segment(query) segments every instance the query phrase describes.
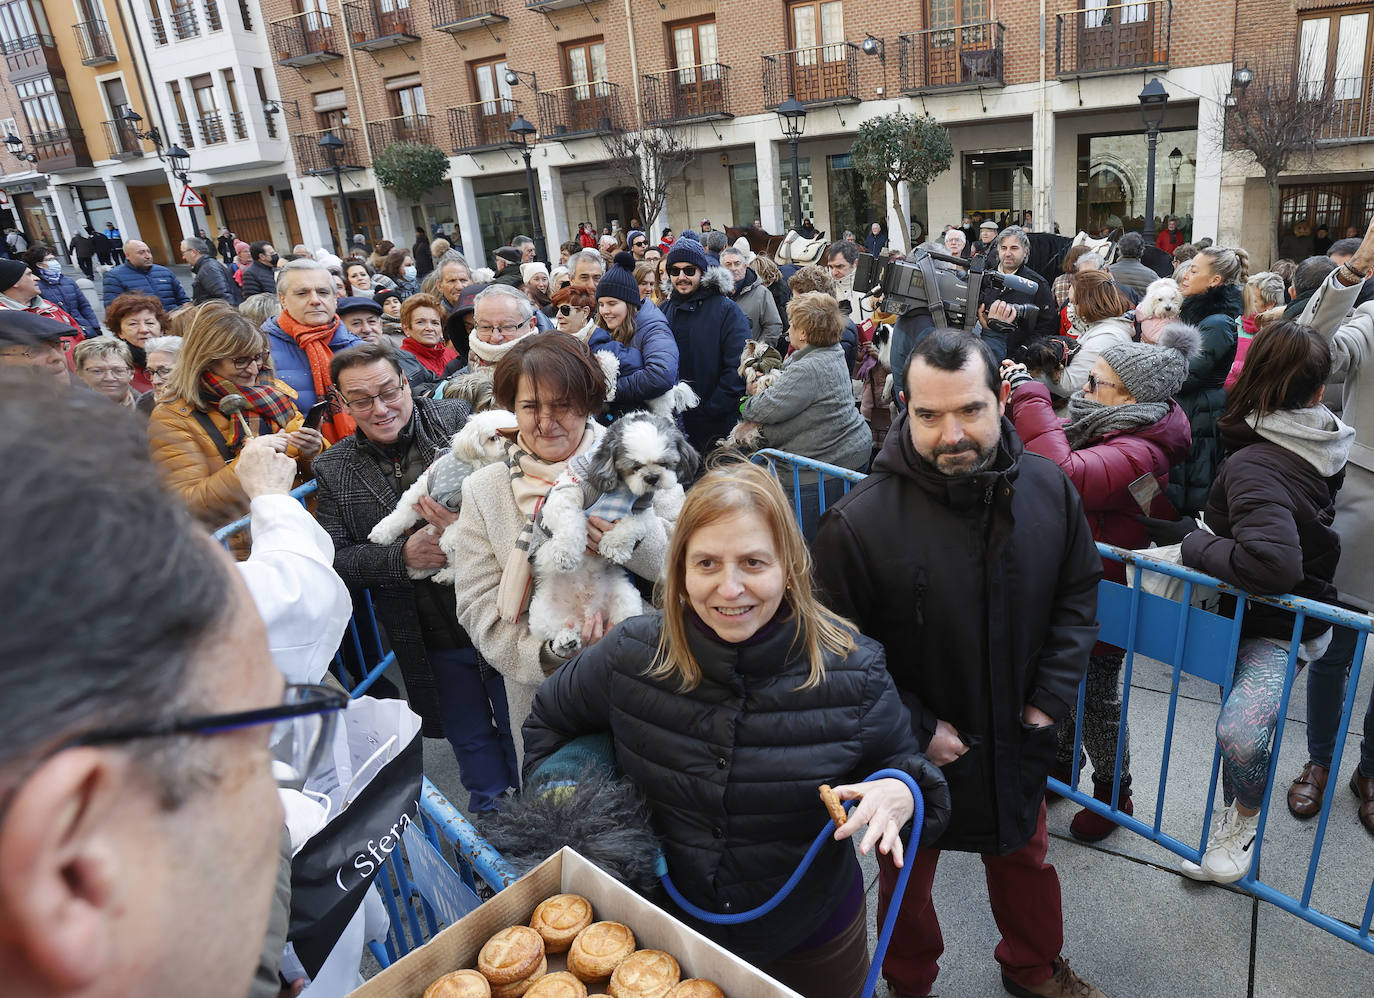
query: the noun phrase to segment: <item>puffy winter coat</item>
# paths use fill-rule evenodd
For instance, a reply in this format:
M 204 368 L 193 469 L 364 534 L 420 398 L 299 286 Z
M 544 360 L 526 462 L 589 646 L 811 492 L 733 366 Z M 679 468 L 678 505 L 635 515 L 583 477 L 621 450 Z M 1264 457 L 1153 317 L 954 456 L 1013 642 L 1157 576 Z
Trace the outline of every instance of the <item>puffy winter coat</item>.
M 685 432 L 692 444 L 704 454 L 714 441 L 727 435 L 737 420 L 739 402 L 744 393 L 744 383 L 738 372 L 741 356 L 751 332 L 748 318 L 728 296 L 733 287 L 733 278 L 725 268 L 712 267 L 706 273 L 697 289 L 686 297 L 673 293 L 662 309 L 678 346 L 680 378 L 692 387 L 702 400 L 697 407 L 686 411 L 682 417 Z
M 813 545 L 817 583 L 831 607 L 884 646 L 889 669 L 909 711 L 919 745 L 927 746 L 940 719 L 952 724 L 971 745 L 967 752 L 941 768 L 950 788 L 952 813 L 947 832 L 925 846 L 1004 855 L 1024 846 L 1035 829 L 1061 722 L 1075 698 L 1097 635 L 1096 610 L 1101 564 L 1076 489 L 1052 461 L 1024 450 L 1010 423 L 1004 420 L 996 459 L 986 471 L 954 478 L 938 473 L 914 452 L 906 412 L 892 425 L 870 475 L 825 514 Z M 1037 706 L 1057 723 L 1043 728 L 1026 727 L 1020 718 L 1026 704 Z
M 297 396 L 298 407 L 306 412 L 318 401 L 314 381 L 305 351 L 281 327 L 275 316 L 264 323 L 262 329 L 268 337 L 275 376 L 293 389 Z M 336 352 L 364 342 L 338 324 L 337 329 L 328 345 L 331 351 Z
M 1106 434 L 1087 447 L 1071 450 L 1062 425 L 1052 408 L 1048 391 L 1039 382 L 1028 382 L 1015 389 L 1010 398 L 1010 416 L 1027 450 L 1053 460 L 1069 476 L 1081 498 L 1094 540 L 1131 549 L 1147 547 L 1148 537 L 1137 519 L 1141 511 L 1126 487 L 1144 474 L 1153 474 L 1166 486 L 1169 466 L 1187 456 L 1192 433 L 1186 416 L 1175 402 L 1170 401 L 1168 414 L 1154 424 Z M 1120 562 L 1104 562 L 1104 568 L 1125 578 Z
M 592 351 L 605 350 L 617 355 L 620 365 L 616 381 L 616 394 L 611 406 L 612 412 L 624 412 L 638 408 L 647 400 L 657 398 L 670 390 L 679 380 L 679 353 L 677 343 L 662 312 L 651 302 L 645 301 L 640 306 L 635 318 L 635 332 L 628 344 L 618 343 L 605 329 L 598 327 L 589 335 L 588 346 Z
M 243 270 L 241 283 L 244 298 L 256 294 L 263 293 L 276 294 L 276 277 L 274 269 L 263 262 L 254 260 L 247 268 Z
M 752 338 L 772 344 L 778 340 L 783 330 L 783 323 L 777 311 L 777 305 L 771 292 L 761 282 L 753 270 L 746 269 L 743 286 L 736 289 L 731 299 L 742 309 L 752 328 Z
M 693 618 L 687 622 L 687 642 L 704 675 L 696 689 L 680 693 L 677 679 L 653 679 L 644 674 L 656 651 L 662 626 L 660 612 L 629 619 L 553 674 L 541 687 L 524 727 L 526 776 L 564 744 L 584 734 L 611 731 L 618 767 L 644 793 L 675 884 L 693 904 L 718 912 L 743 911 L 763 903 L 788 879 L 826 818 L 815 794 L 818 784 L 860 781 L 879 768 L 896 767 L 918 775 L 923 767 L 907 713 L 884 666 L 883 650 L 865 637 L 847 658 L 827 654 L 824 682 L 813 688 L 798 689 L 808 674 L 807 660 L 793 645 L 796 628 L 787 621 L 769 625 L 749 642 L 728 645 Z M 765 917 L 734 927 L 704 925 L 676 910 L 675 915 L 752 962 L 763 964 L 797 947 L 826 922 L 856 875 L 853 845 L 828 841 L 789 899 Z
M 153 263 L 145 271 L 126 262 L 107 271 L 103 277 L 102 300 L 106 308 L 119 294 L 130 291 L 153 295 L 161 300 L 165 309 L 169 312 L 190 300 L 176 275 L 168 268 Z
M 61 273 L 54 274 L 46 270 L 40 270 L 38 274 L 40 285 L 39 291 L 42 298 L 60 307 L 77 321 L 88 338 L 99 335 L 101 331 L 100 321 L 96 317 L 85 293 L 73 278 Z
M 776 382 L 758 394 L 745 399 L 739 408 L 742 419 L 760 423 L 766 446 L 849 469 L 862 470 L 867 466 L 872 448 L 872 434 L 855 405 L 850 374 L 840 343 L 823 347 L 806 345 L 786 357 Z
M 1202 350 L 1190 361 L 1188 377 L 1175 399 L 1188 416 L 1192 430 L 1192 445 L 1189 456 L 1171 469 L 1168 497 L 1181 514 L 1195 514 L 1203 509 L 1223 452 L 1218 423 L 1226 404 L 1225 380 L 1234 359 L 1237 341 L 1236 320 L 1243 308 L 1241 288 L 1237 285 L 1223 285 L 1203 293 L 1185 298 L 1180 315 L 1182 320 L 1196 326 L 1200 331 Z
M 195 275 L 192 290 L 192 300 L 196 305 L 213 300 L 221 300 L 233 305 L 238 305 L 240 288 L 230 277 L 227 268 L 218 260 L 210 256 L 202 256 L 193 269 Z

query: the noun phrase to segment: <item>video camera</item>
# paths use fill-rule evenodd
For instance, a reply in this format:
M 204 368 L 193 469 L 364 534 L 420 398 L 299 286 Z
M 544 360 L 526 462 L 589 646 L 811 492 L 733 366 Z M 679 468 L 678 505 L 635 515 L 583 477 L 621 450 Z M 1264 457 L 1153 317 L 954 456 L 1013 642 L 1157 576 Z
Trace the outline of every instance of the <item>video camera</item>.
M 994 270 L 985 270 L 981 256 L 970 260 L 926 249 L 918 249 L 913 260 L 881 261 L 868 254 L 860 254 L 855 265 L 853 288 L 878 295 L 882 298 L 881 310 L 900 317 L 915 310 L 929 314 L 936 326 L 960 328 L 970 332 L 976 323 L 979 303 L 991 301 L 1007 291 L 1035 295 L 1037 288 L 1035 282 Z M 1039 308 L 1031 303 L 1011 304 L 1017 318 L 1032 326 L 1038 318 Z

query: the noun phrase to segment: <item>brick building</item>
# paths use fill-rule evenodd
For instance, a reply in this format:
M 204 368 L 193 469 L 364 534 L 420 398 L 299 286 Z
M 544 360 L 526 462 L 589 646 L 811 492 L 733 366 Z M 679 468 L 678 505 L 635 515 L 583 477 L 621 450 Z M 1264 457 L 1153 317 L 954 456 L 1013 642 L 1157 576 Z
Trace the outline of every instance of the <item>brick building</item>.
M 1172 209 L 1189 220 L 1197 235 L 1216 234 L 1220 185 L 1220 111 L 1230 80 L 1236 5 L 1220 2 L 1049 0 L 1041 45 L 1041 4 L 1027 0 L 934 0 L 900 5 L 870 0 L 801 0 L 791 3 L 607 0 L 265 0 L 279 87 L 293 113 L 288 125 L 305 175 L 294 183 L 306 230 L 339 232 L 333 185 L 317 141 L 330 128 L 345 141 L 345 190 L 354 227 L 370 235 L 407 236 L 417 224 L 457 229 L 469 251 L 485 257 L 515 232 L 532 230 L 523 161 L 508 143 L 508 124 L 520 114 L 540 129 L 533 156 L 544 228 L 556 243 L 583 221 L 626 223 L 639 212 L 631 192 L 607 173 L 599 131 L 648 120 L 686 129 L 701 154 L 671 190 L 664 225 L 760 220 L 773 232 L 789 221 L 790 153 L 773 110 L 794 93 L 808 109 L 799 154 L 803 210 L 832 235 L 893 214 L 886 192 L 863 183 L 848 165 L 851 139 L 863 119 L 899 108 L 931 113 L 954 133 L 955 163 L 925 191 L 905 192 L 911 216 L 922 230 L 935 229 L 969 211 L 1051 218 L 1065 233 L 1144 217 L 1144 145 L 1137 99 L 1144 82 L 1158 74 L 1171 94 L 1160 148 L 1158 214 Z M 451 188 L 436 189 L 423 205 L 401 204 L 371 181 L 370 157 L 395 139 L 415 137 L 449 152 Z

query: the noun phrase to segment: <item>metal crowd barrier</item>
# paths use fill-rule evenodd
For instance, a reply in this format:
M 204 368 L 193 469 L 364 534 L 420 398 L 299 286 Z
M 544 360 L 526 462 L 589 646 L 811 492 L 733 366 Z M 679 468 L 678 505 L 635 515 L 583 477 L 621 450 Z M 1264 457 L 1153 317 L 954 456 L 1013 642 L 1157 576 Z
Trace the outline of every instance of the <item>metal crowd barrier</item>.
M 1069 786 L 1051 777 L 1048 788 L 1189 861 L 1199 863 L 1209 835 L 1221 762 L 1220 746 L 1214 746 L 1200 840 L 1195 846 L 1164 830 L 1165 801 L 1182 675 L 1190 675 L 1220 686 L 1222 702 L 1229 695 L 1246 607 L 1252 603 L 1278 607 L 1294 614 L 1284 688 L 1270 758 L 1268 791 L 1260 814 L 1252 864 L 1247 876 L 1233 885 L 1373 954 L 1371 923 L 1374 918 L 1374 881 L 1358 927 L 1322 912 L 1312 905 L 1312 896 L 1332 803 L 1340 784 L 1335 774 L 1342 762 L 1346 738 L 1357 697 L 1361 664 L 1374 617 L 1291 595 L 1272 597 L 1251 595 L 1188 568 L 1099 543 L 1099 551 L 1106 558 L 1125 563 L 1134 583 L 1129 586 L 1104 580 L 1099 585 L 1100 640 L 1125 649 L 1120 729 L 1117 740 L 1111 800 L 1119 800 L 1121 763 L 1129 713 L 1132 677 L 1137 654 L 1170 666 L 1172 675 L 1154 815 L 1144 821 L 1079 790 L 1077 773 Z M 1263 837 L 1272 801 L 1284 795 L 1274 793 L 1290 695 L 1295 679 L 1299 637 L 1306 619 L 1315 618 L 1359 631 L 1354 663 L 1349 676 L 1333 758 L 1333 775 L 1325 794 L 1300 894 L 1290 894 L 1261 879 Z M 753 459 L 770 467 L 785 482 L 799 483 L 803 470 L 844 481 L 844 492 L 865 475 L 774 450 L 761 450 Z M 1195 587 L 1209 586 L 1236 597 L 1234 611 L 1227 617 L 1192 605 Z M 1142 590 L 1142 573 L 1148 570 L 1183 581 L 1181 602 Z M 1086 681 L 1078 687 L 1078 717 L 1083 718 Z M 800 523 L 803 518 L 801 496 L 793 489 L 794 511 Z M 1082 724 L 1077 725 L 1073 759 L 1081 756 Z

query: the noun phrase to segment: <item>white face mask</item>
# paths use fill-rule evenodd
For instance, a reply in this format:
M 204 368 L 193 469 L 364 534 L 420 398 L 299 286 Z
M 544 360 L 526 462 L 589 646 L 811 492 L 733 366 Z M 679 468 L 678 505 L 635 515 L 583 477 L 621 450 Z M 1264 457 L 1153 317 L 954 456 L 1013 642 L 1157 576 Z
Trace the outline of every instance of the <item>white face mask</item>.
M 417 273 L 417 268 L 414 266 L 408 266 L 403 269 L 403 273 L 406 280 L 411 281 L 415 280 Z
M 61 261 L 53 260 L 44 264 L 44 269 L 55 274 L 60 274 L 62 271 L 62 266 Z

